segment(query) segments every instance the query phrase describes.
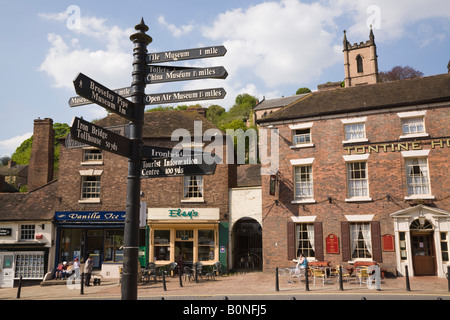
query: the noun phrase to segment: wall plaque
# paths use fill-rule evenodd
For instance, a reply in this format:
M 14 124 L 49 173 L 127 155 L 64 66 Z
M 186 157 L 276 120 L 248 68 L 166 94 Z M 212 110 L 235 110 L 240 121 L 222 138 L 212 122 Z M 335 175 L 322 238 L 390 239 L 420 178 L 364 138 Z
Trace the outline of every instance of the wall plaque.
M 326 239 L 326 252 L 329 253 L 335 253 L 339 254 L 339 239 L 336 235 L 332 234 L 330 234 Z
M 383 251 L 394 251 L 394 236 L 392 235 L 385 235 L 383 236 L 382 237 L 382 243 Z

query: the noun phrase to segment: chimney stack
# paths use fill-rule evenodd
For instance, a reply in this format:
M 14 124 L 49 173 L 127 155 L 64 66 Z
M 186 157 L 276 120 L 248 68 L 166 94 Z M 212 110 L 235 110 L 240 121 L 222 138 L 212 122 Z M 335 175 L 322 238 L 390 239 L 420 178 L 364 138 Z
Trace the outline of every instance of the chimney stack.
M 28 192 L 45 185 L 53 179 L 54 161 L 54 137 L 53 120 L 48 118 L 42 119 L 34 120 L 34 127 L 32 147 L 29 166 L 28 179 Z

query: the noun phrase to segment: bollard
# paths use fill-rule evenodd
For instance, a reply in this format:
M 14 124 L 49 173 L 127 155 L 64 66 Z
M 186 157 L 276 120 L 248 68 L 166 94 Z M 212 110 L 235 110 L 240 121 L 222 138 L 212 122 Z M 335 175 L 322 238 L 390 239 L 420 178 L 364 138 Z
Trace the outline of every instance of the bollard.
M 19 281 L 17 295 L 17 299 L 20 299 L 21 290 L 22 282 L 22 276 L 20 276 Z
M 342 265 L 340 265 L 339 268 L 339 290 L 341 291 L 345 290 L 343 288 L 342 269 Z
M 405 270 L 406 284 L 406 291 L 411 291 L 410 286 L 409 277 L 408 266 L 405 266 Z
M 180 287 L 183 287 L 182 280 L 182 269 L 180 264 L 179 267 L 179 283 Z
M 163 278 L 163 287 L 164 291 L 167 291 L 165 277 L 165 273 L 163 270 L 162 274 Z
M 307 266 L 305 269 L 305 291 L 310 291 L 309 286 L 308 271 L 309 267 Z
M 195 283 L 198 283 L 198 274 L 197 267 L 197 263 L 194 264 L 195 279 Z
M 276 267 L 275 272 L 276 272 L 275 279 L 276 291 L 279 291 L 279 282 L 278 271 L 278 267 Z
M 447 266 L 447 272 L 448 288 L 448 292 L 450 292 L 450 266 Z
M 83 271 L 81 274 L 80 290 L 80 294 L 83 295 L 84 293 L 84 281 L 85 275 Z

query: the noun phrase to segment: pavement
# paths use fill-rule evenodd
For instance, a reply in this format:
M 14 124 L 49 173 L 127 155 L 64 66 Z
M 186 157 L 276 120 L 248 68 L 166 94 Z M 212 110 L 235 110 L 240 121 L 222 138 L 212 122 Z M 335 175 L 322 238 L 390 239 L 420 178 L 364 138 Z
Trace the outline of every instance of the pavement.
M 313 279 L 309 279 L 309 291 L 305 291 L 305 281 L 288 282 L 287 276 L 279 276 L 277 291 L 275 272 L 251 272 L 215 277 L 215 280 L 184 281 L 180 287 L 179 277 L 167 277 L 165 290 L 162 281 L 147 283 L 138 283 L 138 300 L 215 300 L 234 299 L 269 300 L 274 299 L 289 300 L 300 297 L 318 300 L 325 299 L 330 295 L 338 295 L 338 299 L 349 299 L 354 296 L 381 299 L 385 296 L 393 300 L 397 296 L 405 296 L 413 299 L 417 296 L 435 299 L 450 300 L 449 284 L 447 278 L 429 277 L 409 277 L 409 290 L 408 292 L 406 278 L 402 277 L 381 279 L 380 291 L 369 287 L 364 283 L 360 286 L 359 281 L 354 278 L 348 282 L 344 280 L 343 285 L 343 290 L 340 290 L 339 284 L 336 278 L 330 278 L 329 282 L 323 285 L 321 281 L 314 283 Z M 102 279 L 101 285 L 97 286 L 84 287 L 82 294 L 79 285 L 69 283 L 64 280 L 59 280 L 62 284 L 42 286 L 38 284 L 29 286 L 22 286 L 19 293 L 18 288 L 0 288 L 0 300 L 71 300 L 121 300 L 121 286 L 118 279 Z

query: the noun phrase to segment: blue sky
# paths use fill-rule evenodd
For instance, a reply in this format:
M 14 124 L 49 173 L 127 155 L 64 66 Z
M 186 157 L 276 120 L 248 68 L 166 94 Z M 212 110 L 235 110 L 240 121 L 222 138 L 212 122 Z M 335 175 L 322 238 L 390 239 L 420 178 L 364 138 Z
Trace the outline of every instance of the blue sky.
M 76 95 L 72 83 L 79 71 L 112 89 L 131 86 L 132 43 L 127 39 L 142 16 L 150 29 L 148 33 L 154 40 L 148 47 L 149 52 L 176 50 L 224 44 L 228 51 L 225 57 L 179 62 L 178 65 L 199 66 L 224 66 L 230 75 L 224 80 L 201 80 L 147 85 L 146 94 L 172 91 L 223 87 L 227 92 L 226 99 L 200 102 L 206 107 L 216 103 L 229 110 L 238 94 L 249 93 L 261 100 L 293 95 L 298 88 L 307 87 L 314 91 L 320 83 L 344 80 L 342 48 L 343 29 L 347 30 L 347 39 L 352 43 L 369 40 L 369 25 L 373 24 L 380 71 L 386 71 L 397 65 L 410 66 L 423 72 L 425 76 L 446 73 L 450 55 L 450 1 L 446 0 L 309 0 L 238 0 L 145 1 L 141 0 L 117 1 L 46 1 L 19 0 L 3 1 L 0 13 L 0 102 L 0 157 L 12 154 L 22 141 L 32 135 L 34 118 L 51 118 L 56 122 L 69 124 L 74 116 L 81 116 L 88 121 L 101 118 L 107 114 L 103 108 L 93 105 L 71 108 L 67 105 L 69 98 Z

